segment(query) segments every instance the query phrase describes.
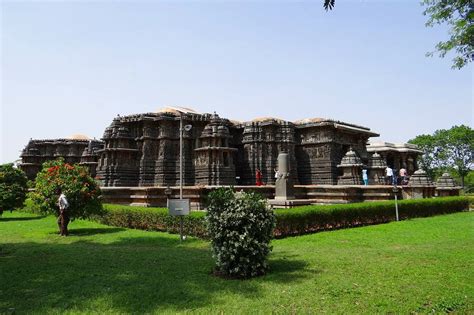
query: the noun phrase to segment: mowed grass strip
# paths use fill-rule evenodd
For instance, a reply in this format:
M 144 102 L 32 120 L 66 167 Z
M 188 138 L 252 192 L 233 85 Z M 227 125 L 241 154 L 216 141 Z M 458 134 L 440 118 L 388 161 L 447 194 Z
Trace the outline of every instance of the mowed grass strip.
M 273 241 L 274 250 L 270 257 L 271 270 L 268 275 L 250 280 L 224 280 L 210 275 L 213 264 L 208 242 L 191 238 L 180 244 L 178 235 L 110 227 L 91 222 L 78 220 L 70 224 L 71 237 L 63 238 L 58 236 L 55 218 L 6 211 L 0 221 L 0 313 L 79 313 L 169 313 L 184 312 L 207 313 L 390 313 L 419 313 L 456 311 L 462 313 L 474 313 L 474 265 L 474 214 L 470 212 L 403 221 L 380 225 L 321 233 Z

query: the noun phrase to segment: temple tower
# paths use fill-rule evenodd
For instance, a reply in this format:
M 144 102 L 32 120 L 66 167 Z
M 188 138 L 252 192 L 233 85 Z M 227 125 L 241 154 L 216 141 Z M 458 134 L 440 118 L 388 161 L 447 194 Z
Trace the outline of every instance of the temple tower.
M 218 115 L 214 114 L 211 118 L 210 122 L 206 125 L 197 141 L 198 145 L 194 151 L 195 171 L 195 180 L 196 184 L 209 185 L 236 185 L 235 173 L 234 154 L 238 149 L 231 147 L 230 142 L 232 138 L 226 120 L 220 119 Z

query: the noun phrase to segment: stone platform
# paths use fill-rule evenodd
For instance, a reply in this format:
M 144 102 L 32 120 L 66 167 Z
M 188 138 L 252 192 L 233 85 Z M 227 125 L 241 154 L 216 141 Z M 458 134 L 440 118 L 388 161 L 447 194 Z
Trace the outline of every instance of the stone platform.
M 269 200 L 269 203 L 276 207 L 289 207 L 312 204 L 336 204 L 369 201 L 377 201 L 394 199 L 393 186 L 375 185 L 364 186 L 358 185 L 349 185 L 345 186 L 337 185 L 294 185 L 295 199 L 285 201 L 279 200 L 275 200 L 275 187 L 272 185 L 265 186 L 232 186 L 237 191 L 243 191 L 248 192 L 253 191 L 259 193 Z M 169 187 L 163 187 L 102 187 L 102 198 L 105 203 L 121 204 L 128 205 L 143 206 L 166 207 L 168 198 L 175 199 L 179 198 L 179 186 Z M 205 210 L 206 198 L 209 192 L 223 186 L 185 186 L 183 189 L 183 198 L 190 199 L 192 209 L 197 210 Z M 401 193 L 407 188 L 399 186 L 398 198 L 402 200 L 405 194 Z

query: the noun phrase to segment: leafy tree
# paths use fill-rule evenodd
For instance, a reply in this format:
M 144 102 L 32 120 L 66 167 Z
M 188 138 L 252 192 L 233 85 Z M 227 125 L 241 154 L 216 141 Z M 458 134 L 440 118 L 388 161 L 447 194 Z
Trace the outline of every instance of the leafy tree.
M 474 167 L 474 130 L 468 126 L 463 125 L 459 126 L 455 126 L 448 130 L 438 130 L 432 135 L 421 135 L 409 141 L 409 143 L 416 144 L 423 152 L 420 162 L 421 167 L 433 178 L 444 170 L 454 169 L 461 180 L 461 183 L 464 188 L 464 179 Z
M 68 217 L 72 220 L 79 218 L 86 218 L 96 214 L 102 214 L 102 206 L 100 200 L 100 190 L 97 184 L 88 173 L 85 168 L 78 165 L 72 165 L 65 163 L 63 159 L 49 161 L 44 163 L 42 169 L 37 175 L 35 182 L 35 188 L 34 192 L 30 193 L 30 197 L 42 213 L 55 215 L 59 217 L 59 209 L 57 204 L 58 198 L 58 190 L 61 190 L 65 194 L 69 204 L 67 211 Z
M 422 3 L 426 8 L 423 14 L 429 16 L 425 26 L 432 27 L 437 24 L 447 23 L 451 27 L 449 39 L 438 43 L 436 47 L 440 57 L 444 57 L 449 51 L 453 50 L 458 54 L 454 58 L 452 68 L 461 68 L 474 60 L 474 2 L 471 0 L 423 0 Z M 435 53 L 431 52 L 426 55 L 432 56 Z
M 275 217 L 273 211 L 268 206 L 264 198 L 257 194 L 240 192 L 236 193 L 230 188 L 221 188 L 209 193 L 209 203 L 206 218 L 209 237 L 210 235 L 213 255 L 216 260 L 216 274 L 234 278 L 248 278 L 264 274 L 268 267 L 266 259 L 271 250 L 270 243 L 275 225 Z
M 24 172 L 19 169 L 13 167 L 13 164 L 4 164 L 0 166 L 0 216 L 2 215 L 4 210 L 12 210 L 23 206 L 23 204 L 26 198 L 27 190 L 27 178 Z
M 327 10 L 325 11 L 329 10 L 332 10 L 334 8 L 335 4 L 335 0 L 324 0 L 324 8 Z

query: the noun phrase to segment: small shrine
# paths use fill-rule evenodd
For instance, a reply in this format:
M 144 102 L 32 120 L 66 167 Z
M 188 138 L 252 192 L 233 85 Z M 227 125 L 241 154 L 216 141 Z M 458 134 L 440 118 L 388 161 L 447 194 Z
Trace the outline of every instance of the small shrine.
M 384 185 L 385 183 L 385 173 L 384 173 L 387 166 L 386 161 L 382 158 L 383 157 L 376 152 L 369 158 L 368 172 L 369 180 L 369 184 L 372 185 Z
M 346 155 L 342 159 L 341 164 L 337 165 L 337 169 L 338 168 L 342 169 L 343 175 L 338 178 L 338 185 L 362 185 L 361 170 L 364 165 L 361 160 L 354 151 L 350 148 Z

